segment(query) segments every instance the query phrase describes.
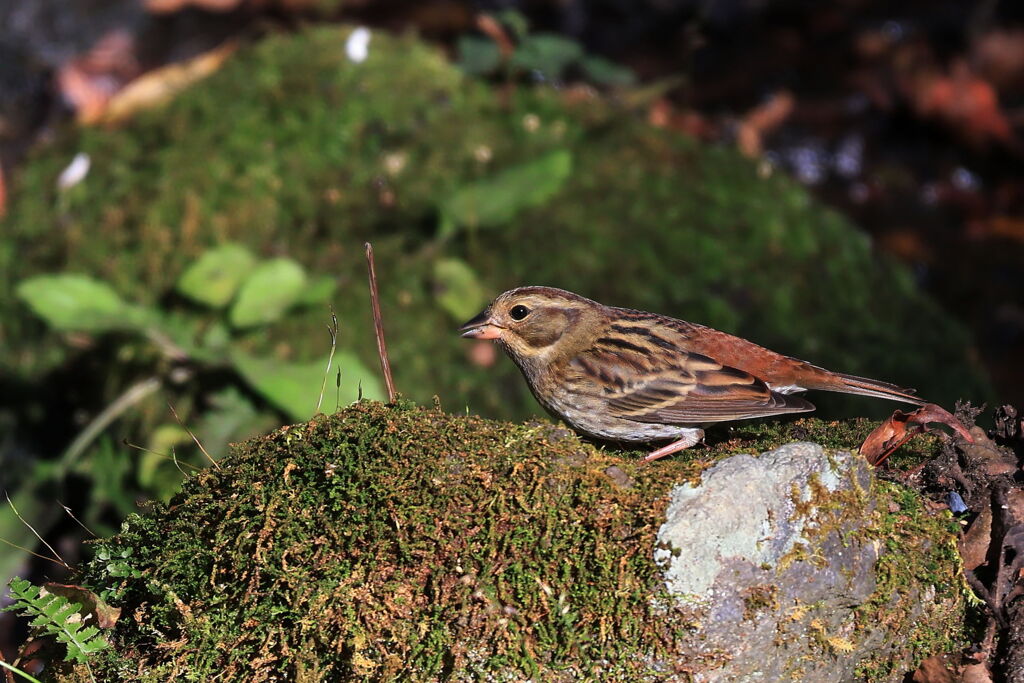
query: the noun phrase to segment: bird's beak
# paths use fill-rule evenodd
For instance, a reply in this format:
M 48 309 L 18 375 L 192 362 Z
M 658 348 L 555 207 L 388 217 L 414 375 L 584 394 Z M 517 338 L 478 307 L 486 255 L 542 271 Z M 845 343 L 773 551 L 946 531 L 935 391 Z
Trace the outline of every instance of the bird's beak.
M 462 337 L 483 340 L 496 339 L 500 336 L 501 328 L 491 323 L 488 315 L 488 311 L 484 310 L 459 328 Z

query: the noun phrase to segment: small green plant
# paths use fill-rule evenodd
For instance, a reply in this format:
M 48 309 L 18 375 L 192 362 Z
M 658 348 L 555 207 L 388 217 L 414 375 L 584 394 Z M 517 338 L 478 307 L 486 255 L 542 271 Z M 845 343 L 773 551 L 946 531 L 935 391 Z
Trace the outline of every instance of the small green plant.
M 490 39 L 473 35 L 463 35 L 458 42 L 459 65 L 465 72 L 477 75 L 491 76 L 503 72 L 509 78 L 530 74 L 548 81 L 561 81 L 577 76 L 600 86 L 630 86 L 636 83 L 636 76 L 630 69 L 588 52 L 576 41 L 557 34 L 541 32 L 530 33 L 528 20 L 519 12 L 510 9 L 499 13 L 494 17 L 510 35 L 516 44 L 510 56 L 504 57 L 498 45 Z
M 3 608 L 3 611 L 19 611 L 21 615 L 32 618 L 30 624 L 36 633 L 53 637 L 66 647 L 65 661 L 73 660 L 88 667 L 88 657 L 108 647 L 109 643 L 100 635 L 100 629 L 95 625 L 85 625 L 81 614 L 82 604 L 71 602 L 64 597 L 47 592 L 44 588 L 32 584 L 27 580 L 16 577 L 10 581 L 9 591 L 13 604 Z
M 294 422 L 311 418 L 317 408 L 326 369 L 326 358 L 306 362 L 286 360 L 266 351 L 262 332 L 303 306 L 325 306 L 335 292 L 335 278 L 310 276 L 300 264 L 289 258 L 259 259 L 244 247 L 230 242 L 204 252 L 180 274 L 171 293 L 148 305 L 126 301 L 108 282 L 87 275 L 63 273 L 27 277 L 17 285 L 16 296 L 52 328 L 80 344 L 98 341 L 112 347 L 126 372 L 110 374 L 115 398 L 104 406 L 80 406 L 92 418 L 57 458 L 33 462 L 11 486 L 12 501 L 43 535 L 60 519 L 59 486 L 70 474 L 87 479 L 93 490 L 79 516 L 100 533 L 107 532 L 111 509 L 117 519 L 137 510 L 136 501 L 143 496 L 165 501 L 177 488 L 185 472 L 203 463 L 194 445 L 193 434 L 216 456 L 225 451 L 228 443 L 267 431 L 281 424 L 281 415 Z M 332 380 L 340 370 L 340 383 L 327 396 L 344 406 L 360 397 L 381 398 L 384 392 L 374 372 L 365 367 L 354 353 L 338 349 L 332 360 Z M 34 544 L 34 537 L 9 508 L 0 505 L 0 538 L 19 545 Z M 0 577 L 10 576 L 21 558 L 17 552 L 0 556 Z M 173 404 L 190 428 L 173 418 L 166 405 Z M 135 451 L 122 443 L 127 435 L 142 445 Z
M 334 293 L 335 281 L 329 277 L 310 280 L 302 266 L 289 258 L 275 258 L 259 262 L 245 247 L 237 244 L 226 244 L 208 251 L 182 273 L 176 284 L 176 292 L 215 315 L 211 317 L 201 310 L 170 311 L 126 302 L 105 282 L 79 274 L 54 274 L 31 277 L 19 283 L 16 294 L 53 328 L 61 332 L 102 334 L 119 332 L 143 336 L 172 362 L 211 367 L 231 367 L 244 383 L 294 420 L 309 419 L 317 402 L 314 387 L 319 387 L 324 370 L 323 362 L 297 363 L 251 355 L 245 337 L 250 332 L 281 320 L 288 311 L 299 306 L 325 303 Z M 356 381 L 361 380 L 365 397 L 380 398 L 380 386 L 354 355 L 340 350 L 335 359 L 347 380 L 343 399 L 355 400 Z

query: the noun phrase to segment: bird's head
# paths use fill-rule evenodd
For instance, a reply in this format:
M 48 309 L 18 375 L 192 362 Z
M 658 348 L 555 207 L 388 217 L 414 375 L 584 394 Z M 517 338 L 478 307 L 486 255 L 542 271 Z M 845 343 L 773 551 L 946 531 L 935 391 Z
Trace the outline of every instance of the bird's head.
M 533 361 L 550 362 L 555 356 L 584 347 L 590 340 L 591 332 L 602 317 L 603 306 L 598 303 L 564 290 L 546 287 L 531 286 L 514 289 L 499 295 L 490 305 L 460 328 L 463 337 L 475 339 L 494 339 L 521 365 Z

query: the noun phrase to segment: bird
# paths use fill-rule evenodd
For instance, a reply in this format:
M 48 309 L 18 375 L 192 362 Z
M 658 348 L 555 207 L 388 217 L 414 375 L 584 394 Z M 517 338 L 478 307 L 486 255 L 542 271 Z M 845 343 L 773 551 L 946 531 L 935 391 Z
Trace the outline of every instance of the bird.
M 928 404 L 908 389 L 882 381 L 827 370 L 716 329 L 659 314 L 605 305 L 568 291 L 546 286 L 525 286 L 501 293 L 483 311 L 458 328 L 464 338 L 495 341 L 519 368 L 539 405 L 586 437 L 622 443 L 672 442 L 651 452 L 643 459 L 650 462 L 703 442 L 704 428 L 716 423 L 813 411 L 814 405 L 797 394 L 813 389 L 887 399 L 922 406 Z

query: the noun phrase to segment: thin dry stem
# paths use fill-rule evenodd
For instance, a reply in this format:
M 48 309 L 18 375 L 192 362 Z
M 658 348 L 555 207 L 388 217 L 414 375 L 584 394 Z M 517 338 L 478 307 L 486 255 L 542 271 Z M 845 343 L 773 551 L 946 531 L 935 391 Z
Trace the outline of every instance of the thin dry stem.
M 172 404 L 169 402 L 167 404 L 179 425 L 185 430 L 197 445 L 206 458 L 212 463 L 215 468 L 220 469 L 219 464 L 213 459 L 199 440 L 195 435 L 182 421 L 176 412 Z
M 74 515 L 70 507 L 64 504 L 58 500 L 58 502 L 72 520 L 73 520 L 83 529 L 95 538 L 99 538 L 97 534 L 90 529 L 80 520 Z
M 17 509 L 7 492 L 5 492 L 6 499 L 12 510 L 18 518 L 50 551 L 59 563 L 68 570 L 72 569 L 57 552 L 22 516 Z
M 148 453 L 167 460 L 172 461 L 182 474 L 187 474 L 181 468 L 182 465 L 189 468 L 194 471 L 200 471 L 202 468 L 187 462 L 178 460 L 172 447 L 170 456 L 130 442 L 126 439 L 122 439 L 122 444 L 130 448 L 143 452 Z
M 331 338 L 331 348 L 319 396 L 316 407 L 314 411 L 314 415 L 319 414 L 324 394 L 326 389 L 326 385 L 333 359 L 336 350 L 337 338 L 339 328 L 336 314 L 332 306 L 331 311 L 331 324 L 327 326 L 328 331 Z
M 368 241 L 365 246 L 369 275 L 369 285 L 378 352 L 388 394 L 389 403 L 394 403 L 397 396 L 388 358 L 382 322 L 372 246 Z

